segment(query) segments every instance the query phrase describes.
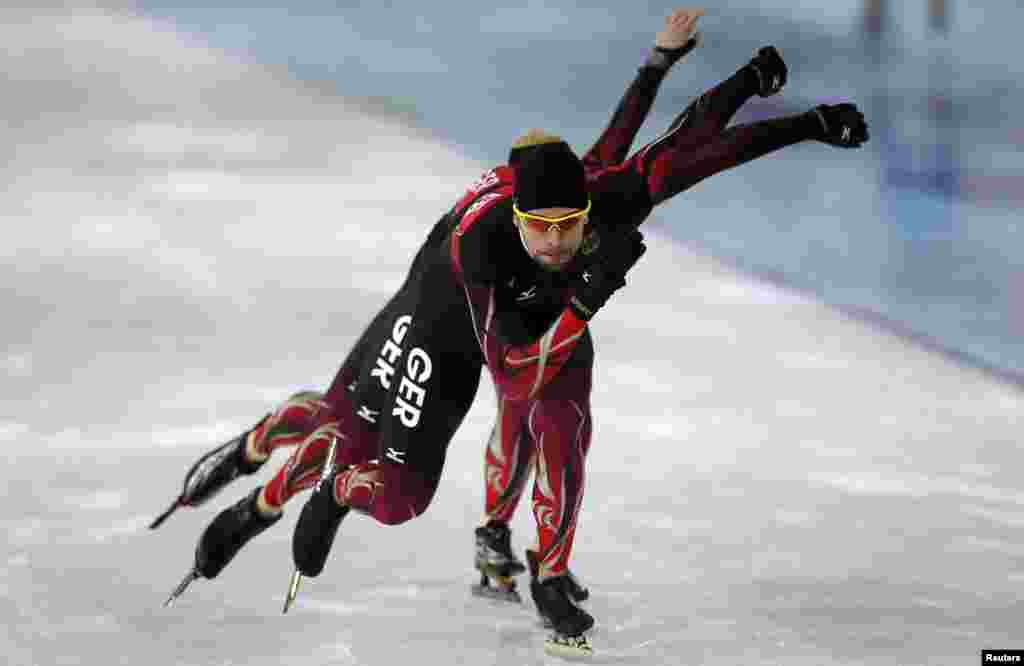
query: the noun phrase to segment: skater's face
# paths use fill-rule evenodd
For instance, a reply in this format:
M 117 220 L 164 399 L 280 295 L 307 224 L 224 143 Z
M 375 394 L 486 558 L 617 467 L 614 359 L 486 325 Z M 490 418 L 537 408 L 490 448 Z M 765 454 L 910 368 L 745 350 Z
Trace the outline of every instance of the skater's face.
M 520 232 L 525 248 L 532 259 L 547 271 L 560 271 L 567 266 L 580 248 L 587 219 L 587 210 L 558 207 L 537 209 L 524 212 L 515 210 L 515 222 Z

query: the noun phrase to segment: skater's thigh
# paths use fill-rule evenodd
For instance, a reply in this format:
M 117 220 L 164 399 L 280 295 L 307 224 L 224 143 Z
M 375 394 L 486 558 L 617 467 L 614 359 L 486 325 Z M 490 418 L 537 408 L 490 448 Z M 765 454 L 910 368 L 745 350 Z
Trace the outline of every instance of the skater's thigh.
M 413 467 L 426 478 L 439 478 L 448 445 L 469 410 L 478 389 L 483 362 L 467 305 L 462 294 L 450 284 L 450 274 L 439 270 L 435 273 L 426 272 L 421 283 L 396 304 L 392 337 L 382 345 L 382 352 L 369 372 L 376 398 L 385 398 L 375 409 L 379 410 L 381 461 L 396 465 Z
M 348 396 L 356 417 L 362 420 L 365 427 L 374 432 L 380 430 L 380 416 L 396 383 L 396 378 L 404 353 L 404 342 L 412 318 L 411 314 L 400 299 L 396 298 L 376 316 L 359 341 L 357 359 L 358 365 L 354 372 L 355 382 Z

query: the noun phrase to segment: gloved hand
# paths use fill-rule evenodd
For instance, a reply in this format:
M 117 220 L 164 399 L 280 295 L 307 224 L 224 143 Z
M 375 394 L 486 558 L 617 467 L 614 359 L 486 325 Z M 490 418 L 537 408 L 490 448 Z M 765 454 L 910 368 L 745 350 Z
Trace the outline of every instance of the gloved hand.
M 583 274 L 569 305 L 578 317 L 587 321 L 603 306 L 614 292 L 625 285 L 625 275 L 646 251 L 642 233 L 637 228 L 627 228 L 626 230 L 603 233 L 600 238 L 600 243 Z
M 787 82 L 788 74 L 788 68 L 776 47 L 770 45 L 758 49 L 748 66 L 754 71 L 758 80 L 758 96 L 767 97 L 777 94 Z
M 834 146 L 846 148 L 858 148 L 869 139 L 868 128 L 862 112 L 854 104 L 845 103 L 836 105 L 821 105 L 815 108 L 810 113 L 816 114 L 822 129 L 821 135 L 814 137 L 818 140 Z

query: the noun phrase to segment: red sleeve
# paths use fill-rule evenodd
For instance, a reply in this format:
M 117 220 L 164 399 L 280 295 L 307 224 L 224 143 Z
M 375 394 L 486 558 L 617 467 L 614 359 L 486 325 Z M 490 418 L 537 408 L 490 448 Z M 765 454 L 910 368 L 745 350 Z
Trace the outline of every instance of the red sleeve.
M 568 306 L 539 339 L 527 345 L 503 347 L 500 361 L 496 364 L 490 359 L 494 380 L 502 396 L 510 400 L 526 400 L 534 397 L 561 369 L 568 360 L 586 329 L 587 322 L 578 318 Z

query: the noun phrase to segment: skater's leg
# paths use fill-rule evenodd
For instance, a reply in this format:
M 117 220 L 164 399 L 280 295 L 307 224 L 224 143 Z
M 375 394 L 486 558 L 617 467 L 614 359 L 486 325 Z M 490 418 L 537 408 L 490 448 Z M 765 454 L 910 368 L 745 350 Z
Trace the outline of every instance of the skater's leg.
M 304 440 L 315 428 L 322 413 L 329 409 L 322 393 L 309 391 L 295 394 L 268 414 L 249 434 L 246 441 L 246 457 L 253 462 L 264 462 L 278 448 L 295 446 Z
M 469 409 L 479 381 L 480 367 L 477 361 L 466 362 L 464 356 L 461 365 L 458 360 L 447 365 L 449 386 L 436 392 L 444 399 L 425 401 L 419 420 L 418 437 L 413 441 L 395 440 L 382 434 L 375 436 L 377 456 L 374 462 L 359 463 L 345 468 L 336 467 L 316 488 L 302 510 L 293 535 L 293 557 L 298 571 L 311 578 L 319 575 L 325 564 L 341 521 L 352 508 L 386 525 L 397 525 L 417 517 L 427 509 L 437 489 L 444 463 L 447 444 Z M 400 405 L 384 411 L 400 418 L 406 409 Z
M 358 374 L 358 363 L 364 355 L 365 344 L 356 347 L 339 370 L 327 394 L 309 391 L 297 393 L 264 417 L 252 428 L 206 454 L 196 462 L 186 475 L 182 492 L 172 505 L 151 524 L 151 528 L 157 528 L 180 506 L 198 506 L 206 502 L 239 476 L 252 474 L 261 468 L 276 449 L 294 446 L 302 442 L 316 429 L 332 418 L 331 413 L 347 413 L 351 411 L 349 399 L 354 381 Z M 265 511 L 280 508 L 267 503 L 281 498 L 279 493 L 275 495 L 259 495 L 258 507 Z
M 586 597 L 570 575 L 569 564 L 584 489 L 585 461 L 591 438 L 590 394 L 590 368 L 586 367 L 559 377 L 561 391 L 544 394 L 528 422 L 531 434 L 537 441 L 536 472 L 533 497 L 533 506 L 538 532 L 538 545 L 530 564 L 537 569 L 531 577 L 531 594 L 541 618 L 556 631 L 546 645 L 546 649 L 559 645 L 576 646 L 574 652 L 590 650 L 583 633 L 593 626 L 594 618 L 577 603 Z
M 723 130 L 739 109 L 756 91 L 756 77 L 749 67 L 743 67 L 726 80 L 703 93 L 686 107 L 657 141 L 668 142 L 680 147 L 696 145 Z
M 485 496 L 485 508 L 483 524 L 495 521 L 506 524 L 511 520 L 521 499 L 531 467 L 534 453 L 534 443 L 525 428 L 529 410 L 535 405 L 536 401 L 510 401 L 504 398 L 499 399 L 496 421 L 487 445 L 484 458 Z
M 802 114 L 731 127 L 703 144 L 684 151 L 677 150 L 668 145 L 637 157 L 643 162 L 639 167 L 646 180 L 652 203 L 656 205 L 693 186 L 708 177 L 798 142 L 812 138 L 821 132 L 819 120 L 812 114 Z
M 475 589 L 477 593 L 495 594 L 504 599 L 519 601 L 515 582 L 512 577 L 525 571 L 526 565 L 513 553 L 509 524 L 519 503 L 533 464 L 535 446 L 526 429 L 526 420 L 536 401 L 514 401 L 499 395 L 497 417 L 485 451 L 484 469 L 485 489 L 485 509 L 483 521 L 474 531 L 475 543 L 474 566 L 482 574 L 481 583 Z
M 681 151 L 691 150 L 721 133 L 742 105 L 759 91 L 759 78 L 756 69 L 751 64 L 747 64 L 720 84 L 706 91 L 686 107 L 660 136 L 640 149 L 636 155 L 641 156 L 666 150 Z
M 209 578 L 215 577 L 250 539 L 281 518 L 283 504 L 296 493 L 315 485 L 324 465 L 329 446 L 335 441 L 335 464 L 344 467 L 368 460 L 377 454 L 376 439 L 368 424 L 356 417 L 349 397 L 352 391 L 347 389 L 358 369 L 351 364 L 356 356 L 351 354 L 336 376 L 331 386 L 343 388 L 326 396 L 315 393 L 297 394 L 265 418 L 254 431 L 251 440 L 260 446 L 253 446 L 264 461 L 274 449 L 297 444 L 296 450 L 268 483 L 256 489 L 242 501 L 220 513 L 204 532 L 197 547 L 193 575 Z M 177 595 L 185 588 L 179 587 Z
M 343 467 L 370 460 L 377 455 L 375 425 L 359 418 L 352 399 L 355 392 L 352 386 L 358 380 L 360 368 L 354 363 L 367 355 L 359 349 L 366 346 L 366 334 L 338 371 L 327 393 L 315 401 L 288 405 L 272 415 L 268 421 L 278 424 L 276 428 L 269 428 L 263 441 L 272 440 L 280 446 L 286 442 L 300 444 L 287 461 L 264 488 L 260 496 L 260 508 L 277 512 L 295 494 L 314 485 L 324 464 L 327 449 L 333 439 L 337 439 L 335 465 Z
M 448 444 L 471 406 L 481 377 L 482 359 L 462 291 L 452 288 L 451 266 L 446 255 L 430 256 L 428 264 L 389 306 L 385 318 L 379 318 L 360 369 L 358 384 L 351 396 L 357 415 L 366 419 L 379 434 L 377 463 L 356 466 L 340 471 L 334 481 L 334 501 L 367 514 L 386 525 L 400 524 L 426 511 L 440 480 Z
M 445 253 L 421 253 L 422 260 L 400 295 L 389 304 L 383 323 L 367 349 L 351 399 L 358 417 L 372 423 L 378 433 L 376 462 L 363 463 L 330 472 L 317 486 L 302 510 L 293 535 L 293 556 L 298 572 L 314 578 L 323 570 L 342 518 L 353 508 L 388 526 L 403 523 L 425 512 L 440 480 L 449 442 L 467 413 L 477 390 L 483 361 L 462 292 L 453 288 L 450 261 Z M 434 227 L 440 237 L 444 225 Z
M 591 441 L 590 386 L 590 366 L 573 368 L 561 375 L 545 392 L 528 419 L 529 435 L 537 442 L 536 467 L 533 495 L 533 510 L 537 526 L 537 580 L 567 575 L 579 510 L 583 499 L 585 472 L 585 459 Z
M 254 427 L 244 435 L 244 447 L 240 452 L 246 463 L 253 467 L 261 466 L 277 449 L 296 446 L 304 441 L 316 430 L 331 420 L 337 420 L 331 414 L 348 412 L 351 408 L 349 397 L 352 385 L 358 375 L 358 362 L 364 355 L 358 344 L 340 368 L 326 394 L 313 391 L 304 391 L 295 394 L 268 414 Z
M 216 577 L 248 541 L 274 524 L 280 519 L 280 512 L 267 512 L 259 508 L 259 489 L 255 489 L 245 497 L 219 513 L 203 532 L 196 549 L 194 569 L 201 577 L 211 579 Z
M 533 497 L 533 508 L 538 530 L 538 579 L 543 579 L 566 574 L 576 529 L 576 521 L 583 497 L 585 470 L 585 456 L 589 446 L 591 427 L 588 405 L 572 401 L 545 401 L 531 420 L 531 432 L 535 433 L 539 441 Z
M 343 363 L 325 394 L 325 399 L 334 406 L 349 400 L 356 391 L 361 379 L 366 380 L 361 376 L 364 366 L 373 366 L 373 357 L 379 353 L 380 344 L 388 338 L 394 318 L 393 309 L 396 300 L 392 298 L 388 305 L 379 312 L 363 332 Z
M 398 525 L 421 515 L 429 506 L 438 485 L 439 475 L 421 474 L 415 470 L 385 463 L 372 462 L 352 466 L 340 472 L 333 480 L 333 495 L 336 503 L 365 514 L 386 525 Z
M 335 464 L 339 469 L 368 461 L 376 456 L 377 448 L 374 436 L 351 415 L 341 419 L 337 418 L 334 412 L 330 412 L 312 433 L 307 436 L 270 481 L 266 484 L 260 497 L 261 508 L 277 511 L 296 494 L 315 485 L 325 462 L 327 450 L 333 440 L 337 440 Z
M 659 137 L 636 152 L 626 163 L 608 170 L 609 174 L 618 171 L 630 171 L 640 174 L 645 178 L 651 201 L 655 205 L 688 188 L 710 175 L 739 164 L 777 148 L 809 137 L 808 126 L 772 138 L 782 140 L 776 145 L 768 146 L 742 133 L 723 132 L 739 108 L 755 94 L 772 94 L 786 80 L 786 67 L 776 51 L 770 47 L 760 50 L 753 60 L 717 86 L 705 92 L 688 106 Z

